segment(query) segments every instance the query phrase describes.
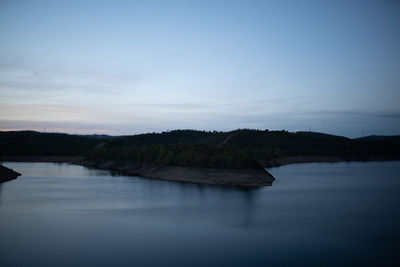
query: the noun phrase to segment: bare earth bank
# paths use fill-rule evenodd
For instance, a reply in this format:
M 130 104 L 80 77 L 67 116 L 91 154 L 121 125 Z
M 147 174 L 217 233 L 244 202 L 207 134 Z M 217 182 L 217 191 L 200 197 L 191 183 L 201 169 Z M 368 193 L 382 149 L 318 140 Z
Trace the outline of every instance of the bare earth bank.
M 185 182 L 205 184 L 215 184 L 228 186 L 257 187 L 271 185 L 274 180 L 273 176 L 260 166 L 259 168 L 243 169 L 228 169 L 206 168 L 199 168 L 175 166 L 165 166 L 146 164 L 137 163 L 125 161 L 110 161 L 100 162 L 83 161 L 75 163 L 85 166 L 108 170 L 113 170 L 128 175 L 140 176 L 148 178 Z

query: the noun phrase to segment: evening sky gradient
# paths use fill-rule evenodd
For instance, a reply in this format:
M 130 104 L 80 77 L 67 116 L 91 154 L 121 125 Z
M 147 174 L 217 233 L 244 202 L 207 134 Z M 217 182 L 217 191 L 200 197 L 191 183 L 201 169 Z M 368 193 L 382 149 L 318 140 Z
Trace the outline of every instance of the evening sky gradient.
M 291 131 L 311 130 L 353 137 L 372 134 L 392 135 L 400 132 L 400 1 L 134 1 L 14 1 L 0 0 L 0 130 L 23 129 L 75 133 L 131 134 L 176 129 L 231 130 L 236 128 L 283 129 Z

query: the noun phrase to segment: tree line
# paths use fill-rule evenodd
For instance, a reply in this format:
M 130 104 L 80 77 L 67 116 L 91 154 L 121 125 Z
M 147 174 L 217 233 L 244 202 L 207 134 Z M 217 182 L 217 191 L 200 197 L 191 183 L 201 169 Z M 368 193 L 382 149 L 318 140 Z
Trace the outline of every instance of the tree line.
M 178 130 L 160 133 L 153 133 L 130 136 L 113 137 L 107 136 L 84 136 L 63 134 L 41 133 L 29 131 L 21 132 L 0 132 L 0 156 L 84 156 L 90 160 L 124 160 L 150 164 L 221 168 L 251 168 L 257 160 L 266 160 L 278 157 L 291 156 L 323 155 L 365 159 L 374 156 L 400 157 L 400 137 L 379 137 L 354 139 L 318 133 L 306 132 L 291 133 L 286 131 L 276 131 L 240 129 L 229 132 Z

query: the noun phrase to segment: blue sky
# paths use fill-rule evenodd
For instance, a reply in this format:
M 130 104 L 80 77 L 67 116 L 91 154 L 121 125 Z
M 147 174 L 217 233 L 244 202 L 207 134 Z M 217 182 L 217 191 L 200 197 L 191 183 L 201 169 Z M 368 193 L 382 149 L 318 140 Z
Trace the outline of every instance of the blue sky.
M 400 1 L 141 1 L 14 1 L 0 0 L 0 129 L 27 129 L 81 133 L 129 134 L 176 129 L 232 130 L 237 128 L 284 129 L 291 131 L 311 130 L 353 137 L 372 134 L 400 135 Z

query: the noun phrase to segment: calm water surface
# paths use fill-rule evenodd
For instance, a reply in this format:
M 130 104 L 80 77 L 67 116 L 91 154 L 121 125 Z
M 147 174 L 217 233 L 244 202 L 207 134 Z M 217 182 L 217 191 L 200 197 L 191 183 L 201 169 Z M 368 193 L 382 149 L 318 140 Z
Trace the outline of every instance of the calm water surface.
M 323 163 L 290 165 L 269 170 L 277 179 L 271 187 L 252 190 L 189 184 L 112 175 L 109 171 L 101 171 L 73 165 L 46 163 L 6 163 L 4 165 L 24 174 L 16 180 L 0 184 L 0 266 L 268 266 L 364 266 L 399 265 L 400 258 L 400 162 L 344 163 Z

